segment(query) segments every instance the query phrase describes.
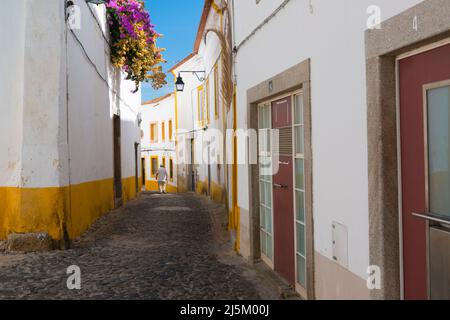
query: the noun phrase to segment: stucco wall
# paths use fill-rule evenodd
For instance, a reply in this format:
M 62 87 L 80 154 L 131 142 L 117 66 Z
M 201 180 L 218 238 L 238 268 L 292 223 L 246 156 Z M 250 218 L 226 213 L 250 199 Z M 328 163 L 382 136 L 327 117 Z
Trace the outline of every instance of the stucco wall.
M 367 138 L 364 33 L 369 15 L 366 11 L 370 5 L 380 5 L 383 21 L 421 1 L 417 0 L 393 1 L 384 0 L 372 1 L 312 1 L 312 11 L 308 0 L 291 0 L 280 12 L 240 47 L 236 57 L 237 95 L 238 110 L 245 110 L 247 101 L 247 90 L 257 84 L 306 59 L 311 58 L 311 74 L 313 177 L 314 242 L 316 251 L 331 260 L 332 240 L 332 222 L 336 221 L 348 227 L 348 248 L 349 270 L 364 280 L 369 262 Z M 263 1 L 257 6 L 254 1 L 234 1 L 236 46 L 263 20 L 283 1 Z M 248 212 L 249 203 L 247 166 L 239 166 L 239 205 Z M 246 129 L 248 121 L 246 112 L 238 112 L 238 127 Z M 250 218 L 243 213 L 241 217 L 241 224 L 248 228 Z
M 168 184 L 170 187 L 168 191 L 176 191 L 177 183 L 177 167 L 175 145 L 174 141 L 176 132 L 175 129 L 176 124 L 175 113 L 175 97 L 172 93 L 170 96 L 158 102 L 150 104 L 143 104 L 141 107 L 143 136 L 141 141 L 142 149 L 141 157 L 145 159 L 146 187 L 147 191 L 157 190 L 156 178 L 151 176 L 151 157 L 158 157 L 158 167 L 163 163 L 164 157 L 166 162 L 165 168 L 170 175 L 170 159 L 173 159 L 173 179 L 170 179 Z M 157 142 L 151 142 L 150 131 L 150 127 L 151 123 L 157 123 Z M 172 120 L 172 130 L 173 140 L 170 140 L 169 133 L 169 120 Z M 162 123 L 165 123 L 165 140 L 162 139 Z
M 0 38 L 4 45 L 8 44 L 8 50 L 2 50 L 0 57 L 0 110 L 2 115 L 0 118 L 0 126 L 2 134 L 0 134 L 0 144 L 3 150 L 0 154 L 0 187 L 17 187 L 20 183 L 21 152 L 22 130 L 23 126 L 22 119 L 23 102 L 24 80 L 25 74 L 24 70 L 25 30 L 26 18 L 25 2 L 21 1 L 9 1 L 3 4 L 3 8 L 0 12 L 0 21 L 6 25 L 14 25 L 14 28 L 0 28 Z
M 0 57 L 0 93 L 2 117 L 0 121 L 0 147 L 8 152 L 0 154 L 0 239 L 12 233 L 48 232 L 54 240 L 78 236 L 88 228 L 94 220 L 114 207 L 113 184 L 113 146 L 112 113 L 120 113 L 122 121 L 122 168 L 125 201 L 136 196 L 135 178 L 134 143 L 140 141 L 140 131 L 137 123 L 140 101 L 140 93 L 131 94 L 134 84 L 124 80 L 122 75 L 111 68 L 108 47 L 101 32 L 106 33 L 106 27 L 104 7 L 91 6 L 92 14 L 84 0 L 74 1 L 81 11 L 81 28 L 73 30 L 81 45 L 69 31 L 66 35 L 64 1 L 45 0 L 39 1 L 6 1 L 0 15 L 0 38 L 9 44 Z

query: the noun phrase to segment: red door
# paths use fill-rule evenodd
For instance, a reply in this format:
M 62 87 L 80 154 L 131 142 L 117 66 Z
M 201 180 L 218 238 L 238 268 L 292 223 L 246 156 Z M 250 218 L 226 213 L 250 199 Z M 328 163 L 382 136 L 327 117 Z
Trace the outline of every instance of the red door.
M 273 177 L 273 198 L 274 206 L 273 210 L 274 236 L 274 269 L 287 280 L 292 284 L 295 284 L 295 259 L 294 226 L 293 183 L 293 166 L 292 143 L 292 122 L 291 97 L 272 102 L 272 128 L 279 130 L 280 136 L 279 170 Z
M 429 122 L 429 111 L 427 111 L 427 85 L 436 83 L 450 79 L 450 44 L 399 61 L 400 130 L 401 152 L 402 202 L 403 252 L 404 293 L 405 299 L 429 299 L 429 256 L 430 248 L 428 238 L 430 229 L 429 220 L 420 218 L 412 213 L 429 213 L 429 192 L 427 187 L 429 182 L 429 151 L 428 146 L 430 138 L 428 134 L 429 127 L 434 128 L 434 124 Z

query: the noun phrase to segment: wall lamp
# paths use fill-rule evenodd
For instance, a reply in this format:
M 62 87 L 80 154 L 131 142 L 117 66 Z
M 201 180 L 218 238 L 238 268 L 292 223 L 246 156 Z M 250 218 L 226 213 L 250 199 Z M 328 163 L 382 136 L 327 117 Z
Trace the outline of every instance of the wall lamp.
M 184 90 L 185 84 L 181 76 L 181 73 L 187 73 L 194 74 L 200 82 L 203 82 L 205 79 L 206 72 L 204 71 L 180 71 L 178 74 L 177 80 L 175 84 L 177 92 L 183 92 Z

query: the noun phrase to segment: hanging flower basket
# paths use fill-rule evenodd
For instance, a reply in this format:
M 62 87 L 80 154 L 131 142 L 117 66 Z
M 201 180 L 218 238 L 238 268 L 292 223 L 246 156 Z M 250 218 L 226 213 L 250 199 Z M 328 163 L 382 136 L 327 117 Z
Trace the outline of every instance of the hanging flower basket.
M 144 81 L 150 81 L 153 88 L 158 89 L 166 84 L 166 75 L 163 73 L 161 63 L 167 62 L 162 57 L 163 49 L 157 47 L 156 42 L 160 36 L 154 29 L 155 26 L 151 24 L 149 13 L 145 9 L 144 2 L 139 0 L 109 0 L 107 3 L 107 14 L 111 37 L 111 60 L 114 67 L 121 68 L 127 75 L 127 80 L 133 80 L 136 84 L 136 93 L 139 89 L 140 83 Z

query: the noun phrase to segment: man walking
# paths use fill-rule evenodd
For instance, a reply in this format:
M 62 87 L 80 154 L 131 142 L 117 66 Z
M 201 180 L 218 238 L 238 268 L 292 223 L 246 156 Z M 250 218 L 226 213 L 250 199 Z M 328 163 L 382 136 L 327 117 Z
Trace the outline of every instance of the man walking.
M 166 186 L 168 179 L 168 175 L 167 171 L 164 166 L 165 165 L 161 165 L 156 174 L 156 178 L 158 182 L 158 184 L 159 190 L 161 194 L 166 194 Z

